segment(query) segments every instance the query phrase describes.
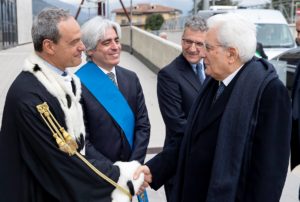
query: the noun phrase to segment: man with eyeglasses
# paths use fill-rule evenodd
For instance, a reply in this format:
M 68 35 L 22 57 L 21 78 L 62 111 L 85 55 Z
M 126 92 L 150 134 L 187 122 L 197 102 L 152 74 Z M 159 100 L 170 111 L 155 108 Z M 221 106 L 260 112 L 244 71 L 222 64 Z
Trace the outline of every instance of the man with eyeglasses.
M 205 71 L 210 76 L 205 83 L 201 92 L 195 101 L 189 115 L 185 133 L 180 147 L 174 143 L 174 147 L 164 151 L 139 168 L 135 177 L 142 171 L 145 175 L 145 185 L 150 183 L 150 187 L 159 188 L 171 174 L 176 172 L 174 187 L 170 201 L 175 202 L 218 202 L 222 201 L 231 202 L 270 202 L 279 201 L 285 181 L 289 162 L 291 122 L 291 105 L 287 90 L 279 79 L 273 66 L 265 60 L 255 57 L 256 41 L 255 25 L 238 14 L 229 13 L 212 16 L 207 20 L 208 30 L 205 38 L 204 49 L 204 62 L 206 67 Z M 175 155 L 179 151 L 179 155 Z
M 184 31 L 182 35 L 182 40 L 181 44 L 182 48 L 182 53 L 169 64 L 158 72 L 158 77 L 157 92 L 160 110 L 166 127 L 166 134 L 164 146 L 165 148 L 170 142 L 172 137 L 179 134 L 183 134 L 189 112 L 194 100 L 198 94 L 205 79 L 204 67 L 201 55 L 204 41 L 207 29 L 205 20 L 196 15 L 186 20 Z M 165 189 L 167 199 L 169 202 L 169 197 L 173 184 L 171 179 L 164 187 Z

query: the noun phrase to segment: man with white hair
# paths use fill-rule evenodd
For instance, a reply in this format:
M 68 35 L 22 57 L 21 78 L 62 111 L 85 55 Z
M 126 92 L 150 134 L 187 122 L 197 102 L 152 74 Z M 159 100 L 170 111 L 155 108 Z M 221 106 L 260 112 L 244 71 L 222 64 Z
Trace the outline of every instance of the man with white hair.
M 181 146 L 174 141 L 174 145 L 149 161 L 136 172 L 136 177 L 141 171 L 146 174 L 145 183 L 156 189 L 176 170 L 175 185 L 171 198 L 172 202 L 204 201 L 209 202 L 218 202 L 222 201 L 231 202 L 239 201 L 248 202 L 270 202 L 279 201 L 286 177 L 289 159 L 291 120 L 291 106 L 287 90 L 279 79 L 273 66 L 265 60 L 254 57 L 256 46 L 256 36 L 255 25 L 236 14 L 219 14 L 208 19 L 207 24 L 209 28 L 203 45 L 204 51 L 203 56 L 207 74 L 211 77 L 205 83 L 202 91 L 194 103 L 188 118 L 188 122 Z M 179 155 L 175 154 L 179 150 Z

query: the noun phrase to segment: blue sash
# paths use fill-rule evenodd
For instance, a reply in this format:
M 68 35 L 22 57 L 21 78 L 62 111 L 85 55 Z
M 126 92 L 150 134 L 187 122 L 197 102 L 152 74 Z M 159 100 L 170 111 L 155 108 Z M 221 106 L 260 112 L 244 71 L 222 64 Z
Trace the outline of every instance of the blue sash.
M 145 192 L 141 193 L 143 194 L 137 195 L 138 202 L 149 202 L 148 196 L 146 190 L 143 191 Z
M 133 113 L 125 98 L 124 98 L 122 94 L 113 82 L 108 77 L 103 71 L 99 69 L 96 64 L 92 62 L 88 62 L 77 71 L 76 74 L 80 79 L 81 81 L 87 88 L 104 107 L 113 118 L 118 124 L 124 132 L 127 140 L 132 150 L 133 147 L 133 141 L 135 122 L 135 118 Z

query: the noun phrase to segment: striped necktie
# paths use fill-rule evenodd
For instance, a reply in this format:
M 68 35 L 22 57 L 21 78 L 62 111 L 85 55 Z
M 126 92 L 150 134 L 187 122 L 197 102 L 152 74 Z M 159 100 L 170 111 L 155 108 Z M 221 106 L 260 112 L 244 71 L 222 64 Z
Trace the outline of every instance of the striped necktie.
M 117 87 L 116 79 L 115 78 L 115 74 L 112 72 L 110 72 L 106 74 L 108 75 L 108 76 Z

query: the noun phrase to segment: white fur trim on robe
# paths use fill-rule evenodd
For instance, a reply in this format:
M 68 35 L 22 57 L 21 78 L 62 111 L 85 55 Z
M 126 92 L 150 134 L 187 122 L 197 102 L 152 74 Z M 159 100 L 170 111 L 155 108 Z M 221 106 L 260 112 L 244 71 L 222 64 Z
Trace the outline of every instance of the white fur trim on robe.
M 128 181 L 130 180 L 132 183 L 134 188 L 134 192 L 137 192 L 144 181 L 144 173 L 141 173 L 138 179 L 136 180 L 133 179 L 134 172 L 137 170 L 140 165 L 139 161 L 123 162 L 117 161 L 119 162 L 114 163 L 114 165 L 118 166 L 120 170 L 120 176 L 117 183 L 124 188 L 128 188 L 126 189 L 129 190 L 127 184 Z M 111 195 L 112 197 L 112 202 L 131 202 L 128 196 L 121 191 L 119 189 L 115 188 Z
M 85 129 L 83 117 L 83 112 L 82 107 L 80 103 L 81 95 L 81 85 L 80 81 L 78 77 L 72 73 L 69 73 L 74 82 L 76 89 L 76 93 L 75 96 L 71 89 L 67 87 L 65 82 L 61 76 L 54 72 L 45 65 L 45 61 L 34 53 L 33 52 L 25 61 L 23 70 L 30 72 L 43 84 L 50 94 L 57 98 L 63 111 L 65 115 L 65 121 L 67 126 L 67 130 L 70 135 L 75 139 L 80 138 L 81 133 L 85 139 Z M 67 101 L 66 94 L 68 94 L 71 99 L 71 106 L 69 109 Z M 35 64 L 41 68 L 41 71 L 34 71 Z M 80 153 L 85 154 L 85 148 L 80 151 Z

